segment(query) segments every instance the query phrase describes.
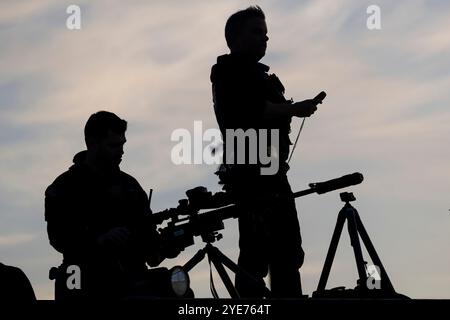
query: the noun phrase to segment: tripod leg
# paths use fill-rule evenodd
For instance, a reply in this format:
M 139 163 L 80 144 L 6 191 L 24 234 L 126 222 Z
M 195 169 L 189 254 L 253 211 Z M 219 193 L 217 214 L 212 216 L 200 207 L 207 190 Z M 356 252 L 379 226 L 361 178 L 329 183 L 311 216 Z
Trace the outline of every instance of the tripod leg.
M 202 249 L 201 249 L 186 263 L 183 267 L 183 269 L 187 272 L 191 271 L 200 261 L 204 259 L 206 253 L 206 249 L 204 248 Z
M 380 259 L 377 253 L 375 248 L 372 243 L 367 232 L 364 227 L 358 213 L 355 208 L 355 217 L 357 225 L 358 230 L 360 234 L 362 240 L 373 262 L 380 270 L 380 275 L 382 283 L 382 289 L 392 292 L 396 292 Z
M 357 219 L 356 218 L 357 212 L 350 204 L 346 204 L 346 210 L 348 226 L 348 230 L 355 257 L 358 273 L 360 281 L 359 283 L 362 288 L 366 288 L 367 277 L 364 260 L 359 239 Z
M 221 279 L 230 295 L 231 298 L 235 298 L 236 299 L 240 298 L 240 297 L 230 278 L 222 264 L 221 257 L 216 253 L 221 251 L 211 246 L 207 249 L 209 249 L 208 255 L 210 259 L 210 260 L 214 265 Z
M 252 275 L 245 270 L 240 267 L 236 264 L 230 259 L 226 256 L 218 249 L 214 247 L 210 251 L 214 251 L 214 255 L 223 264 L 233 272 L 236 274 L 240 273 L 241 274 L 248 279 L 254 283 L 257 288 L 263 292 L 265 297 L 269 297 L 271 296 L 271 292 L 270 291 L 265 285 L 261 285 Z
M 326 285 L 335 255 L 338 245 L 339 239 L 341 235 L 342 231 L 346 218 L 346 216 L 343 207 L 338 215 L 337 221 L 332 237 L 325 261 L 322 271 L 317 289 L 318 292 L 324 291 L 326 286 Z

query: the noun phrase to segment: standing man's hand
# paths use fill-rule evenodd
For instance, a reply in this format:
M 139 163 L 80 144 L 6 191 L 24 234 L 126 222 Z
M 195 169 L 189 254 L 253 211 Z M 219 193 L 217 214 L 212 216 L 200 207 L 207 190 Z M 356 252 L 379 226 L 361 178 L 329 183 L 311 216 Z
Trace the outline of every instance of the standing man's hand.
M 309 117 L 317 111 L 317 105 L 322 103 L 323 99 L 326 97 L 326 93 L 322 91 L 321 93 L 314 98 L 290 104 L 273 103 L 269 101 L 266 101 L 264 116 L 267 118 L 270 118 L 274 116 L 287 116 L 294 117 L 292 116 L 301 117 Z
M 294 108 L 294 114 L 292 115 L 299 117 L 310 117 L 317 109 L 317 107 L 318 101 L 317 101 L 313 99 L 309 99 L 303 101 L 294 103 L 292 106 L 293 110 Z

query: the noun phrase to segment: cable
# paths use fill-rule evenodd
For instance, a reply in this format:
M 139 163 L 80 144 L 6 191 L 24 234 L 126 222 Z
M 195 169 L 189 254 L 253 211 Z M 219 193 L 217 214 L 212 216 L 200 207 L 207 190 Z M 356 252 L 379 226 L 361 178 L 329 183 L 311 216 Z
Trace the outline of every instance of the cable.
M 303 128 L 306 118 L 303 118 L 303 120 L 293 147 L 287 163 L 289 163 L 292 157 L 294 151 L 297 145 L 298 140 L 301 132 Z M 316 104 L 321 104 L 323 100 L 327 95 L 325 91 L 321 91 L 313 100 Z M 292 102 L 292 97 L 291 100 Z
M 289 157 L 287 163 L 289 163 L 292 157 L 294 151 L 297 145 L 297 143 L 298 141 L 303 128 L 306 118 L 303 118 L 303 120 L 300 127 L 299 131 L 294 144 Z

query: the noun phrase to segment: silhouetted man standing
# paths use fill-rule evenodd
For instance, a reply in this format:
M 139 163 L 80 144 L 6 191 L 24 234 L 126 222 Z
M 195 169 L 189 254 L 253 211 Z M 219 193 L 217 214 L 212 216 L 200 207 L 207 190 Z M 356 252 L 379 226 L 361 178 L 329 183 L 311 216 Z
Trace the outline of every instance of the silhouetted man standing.
M 101 111 L 90 116 L 84 130 L 87 149 L 76 154 L 69 170 L 58 177 L 46 190 L 45 207 L 45 215 L 50 243 L 56 250 L 63 254 L 63 263 L 59 270 L 59 285 L 57 279 L 55 295 L 59 298 L 72 298 L 119 299 L 132 292 L 134 284 L 139 280 L 145 279 L 147 269 L 146 262 L 153 266 L 159 264 L 163 258 L 159 236 L 155 227 L 148 218 L 150 212 L 146 193 L 134 178 L 120 170 L 119 165 L 124 154 L 123 147 L 126 141 L 125 134 L 127 122 L 111 112 Z M 77 288 L 76 278 L 68 280 L 75 285 L 70 288 L 66 287 L 69 276 L 76 277 L 76 269 L 67 269 L 71 266 L 80 267 L 81 288 Z
M 231 15 L 226 24 L 225 31 L 226 40 L 231 53 L 217 57 L 217 64 L 212 67 L 211 76 L 215 114 L 224 140 L 224 163 L 218 173 L 225 190 L 232 193 L 243 209 L 239 217 L 240 249 L 238 264 L 262 283 L 264 278 L 270 269 L 272 294 L 276 297 L 300 297 L 302 293 L 299 269 L 303 263 L 304 255 L 301 245 L 301 238 L 294 198 L 286 175 L 289 168 L 287 162 L 290 144 L 289 136 L 291 116 L 309 117 L 316 111 L 318 102 L 313 99 L 295 103 L 284 99 L 284 87 L 276 76 L 268 73 L 270 67 L 258 62 L 265 54 L 268 38 L 264 12 L 257 6 L 248 8 Z M 260 140 L 273 135 L 261 136 L 261 129 L 278 132 L 279 141 L 268 141 L 267 147 L 272 160 L 280 161 L 278 171 L 274 174 L 261 174 L 264 164 L 260 161 L 254 163 L 250 162 L 248 153 L 258 149 L 258 155 L 262 150 Z M 227 132 L 229 130 L 255 130 L 258 140 L 257 146 L 246 145 L 246 163 L 240 163 L 237 159 L 242 149 L 228 150 Z M 245 278 L 237 274 L 236 279 L 236 288 L 242 297 L 261 297 L 262 293 Z

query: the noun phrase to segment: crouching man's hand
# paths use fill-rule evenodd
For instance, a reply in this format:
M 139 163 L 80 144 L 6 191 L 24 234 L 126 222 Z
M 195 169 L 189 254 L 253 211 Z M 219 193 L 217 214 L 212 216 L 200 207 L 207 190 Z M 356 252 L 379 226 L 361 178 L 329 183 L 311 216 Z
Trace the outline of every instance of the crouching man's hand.
M 162 246 L 162 253 L 165 258 L 170 258 L 168 259 L 176 258 L 183 250 L 184 252 L 184 248 L 180 248 L 177 246 L 172 245 L 168 244 L 166 244 Z
M 176 258 L 183 250 L 184 252 L 184 248 L 180 248 L 176 246 L 171 245 L 167 243 L 160 243 L 159 246 L 158 250 L 154 250 L 149 253 L 147 257 L 147 262 L 151 267 L 155 267 L 157 266 L 163 261 L 167 258 L 169 259 Z

